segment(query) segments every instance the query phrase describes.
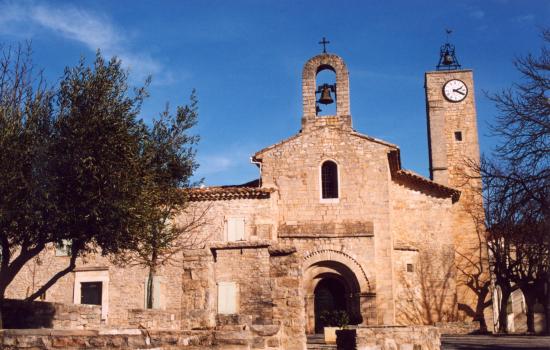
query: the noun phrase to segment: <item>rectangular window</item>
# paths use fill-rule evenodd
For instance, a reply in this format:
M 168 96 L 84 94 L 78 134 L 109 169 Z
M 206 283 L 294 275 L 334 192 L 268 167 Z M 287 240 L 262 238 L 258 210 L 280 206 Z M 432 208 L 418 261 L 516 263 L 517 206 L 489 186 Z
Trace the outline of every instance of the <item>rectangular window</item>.
M 68 256 L 70 255 L 71 245 L 71 240 L 67 239 L 63 239 L 60 244 L 56 244 L 55 249 L 55 256 Z
M 462 133 L 461 131 L 456 131 L 454 134 L 456 142 L 457 141 L 461 141 L 463 140 Z
M 413 264 L 407 264 L 407 272 L 414 272 L 414 269 Z
M 228 218 L 226 224 L 227 237 L 227 241 L 237 241 L 245 239 L 245 222 L 244 218 Z
M 102 297 L 102 282 L 81 282 L 81 304 L 101 305 Z
M 338 198 L 338 173 L 337 164 L 332 161 L 325 161 L 321 167 L 321 181 L 322 199 L 333 199 Z
M 237 314 L 237 284 L 234 282 L 218 282 L 218 314 Z

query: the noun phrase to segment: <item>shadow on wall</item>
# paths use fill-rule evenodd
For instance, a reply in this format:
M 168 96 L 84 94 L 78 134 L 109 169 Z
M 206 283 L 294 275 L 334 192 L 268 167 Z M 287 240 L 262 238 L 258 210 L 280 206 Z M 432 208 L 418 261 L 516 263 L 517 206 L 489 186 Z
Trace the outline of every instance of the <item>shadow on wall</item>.
M 2 311 L 2 315 L 4 328 L 11 329 L 22 329 L 45 328 L 53 328 L 53 321 L 56 311 L 53 304 L 45 302 L 28 302 L 21 300 L 8 299 L 4 301 L 4 305 Z
M 2 313 L 4 328 L 9 329 L 29 329 L 44 328 L 67 329 L 99 329 L 101 322 L 101 307 L 97 305 L 66 304 L 36 301 L 30 302 L 22 300 L 6 299 L 2 309 Z
M 454 286 L 455 272 L 453 266 L 453 256 L 450 251 L 446 253 L 442 251 L 438 253 L 419 252 L 418 256 L 413 270 L 409 269 L 401 272 L 399 276 L 402 287 L 398 297 L 399 311 L 398 320 L 399 324 L 406 324 L 429 325 L 439 322 L 455 322 L 457 318 L 455 284 Z

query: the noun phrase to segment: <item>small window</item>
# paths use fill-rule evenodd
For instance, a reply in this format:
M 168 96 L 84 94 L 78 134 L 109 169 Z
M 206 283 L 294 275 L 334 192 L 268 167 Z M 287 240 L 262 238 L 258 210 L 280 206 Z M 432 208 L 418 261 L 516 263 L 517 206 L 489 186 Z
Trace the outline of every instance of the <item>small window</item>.
M 101 305 L 102 297 L 102 282 L 81 282 L 81 304 Z
M 456 142 L 457 141 L 461 141 L 463 140 L 462 133 L 461 131 L 456 131 L 454 134 Z
M 414 268 L 413 264 L 407 264 L 407 272 L 414 272 Z
M 218 282 L 218 314 L 237 314 L 237 284 L 234 282 Z
M 71 240 L 69 239 L 63 239 L 60 244 L 56 244 L 55 249 L 55 256 L 70 256 L 71 246 Z
M 239 241 L 245 239 L 245 222 L 244 218 L 228 218 L 226 223 L 227 241 Z
M 338 175 L 337 164 L 332 161 L 325 161 L 321 167 L 321 178 L 322 194 L 322 198 L 325 199 L 338 198 Z

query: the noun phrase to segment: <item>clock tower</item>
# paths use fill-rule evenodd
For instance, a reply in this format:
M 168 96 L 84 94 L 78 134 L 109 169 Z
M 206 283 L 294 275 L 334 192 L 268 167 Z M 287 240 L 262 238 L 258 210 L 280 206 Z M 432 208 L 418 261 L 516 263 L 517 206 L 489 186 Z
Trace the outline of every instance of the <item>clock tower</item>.
M 449 70 L 445 71 L 434 71 L 425 73 L 425 81 L 427 112 L 428 136 L 430 167 L 430 178 L 436 182 L 453 187 L 459 186 L 462 182 L 464 168 L 468 161 L 472 160 L 477 162 L 479 158 L 479 149 L 473 75 L 472 70 Z
M 455 264 L 458 271 L 457 288 L 458 313 L 461 318 L 478 319 L 482 311 L 477 304 L 479 290 L 475 291 L 467 286 L 474 279 L 478 279 L 474 285 L 481 285 L 488 280 L 487 261 L 487 250 L 483 233 L 483 206 L 479 173 L 473 165 L 478 163 L 480 158 L 475 100 L 473 70 L 462 69 L 456 58 L 453 44 L 446 43 L 441 47 L 440 60 L 436 70 L 425 73 L 426 112 L 427 116 L 430 174 L 431 179 L 437 183 L 457 189 L 461 192 L 459 201 L 453 205 L 453 231 L 455 251 Z

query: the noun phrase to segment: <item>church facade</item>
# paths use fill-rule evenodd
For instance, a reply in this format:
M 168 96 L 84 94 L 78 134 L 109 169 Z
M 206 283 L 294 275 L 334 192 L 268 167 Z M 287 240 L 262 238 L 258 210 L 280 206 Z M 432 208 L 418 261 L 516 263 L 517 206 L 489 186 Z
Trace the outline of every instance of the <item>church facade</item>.
M 251 160 L 260 170 L 260 179 L 242 185 L 200 188 L 189 190 L 190 209 L 205 213 L 207 220 L 195 233 L 201 243 L 177 257 L 175 263 L 162 267 L 156 280 L 155 307 L 175 315 L 173 319 L 181 329 L 211 328 L 235 325 L 277 325 L 280 348 L 293 348 L 293 343 L 303 343 L 306 334 L 320 332 L 333 311 L 344 311 L 350 324 L 373 325 L 431 324 L 475 317 L 476 297 L 467 284 L 476 263 L 482 264 L 485 249 L 476 224 L 476 215 L 482 208 L 478 182 L 466 162 L 479 159 L 473 79 L 472 71 L 459 69 L 428 72 L 425 77 L 431 180 L 402 168 L 399 146 L 357 132 L 352 126 L 348 69 L 341 57 L 323 52 L 307 61 L 302 72 L 303 112 L 300 131 L 295 135 L 255 153 Z M 144 308 L 147 272 L 142 268 L 114 266 L 100 257 L 91 256 L 79 261 L 76 271 L 62 279 L 48 291 L 44 300 L 78 304 L 95 295 L 95 304 L 101 304 L 104 323 L 113 326 L 126 324 L 130 310 Z M 40 285 L 40 276 L 63 265 L 65 257 L 52 251 L 42 263 L 18 277 L 7 296 L 22 297 L 31 280 L 29 273 L 36 271 L 31 283 Z M 318 116 L 319 95 L 330 91 L 334 95 L 336 113 L 328 116 Z M 335 73 L 335 85 L 317 87 L 317 74 L 325 69 Z M 93 294 L 94 283 L 100 294 Z

